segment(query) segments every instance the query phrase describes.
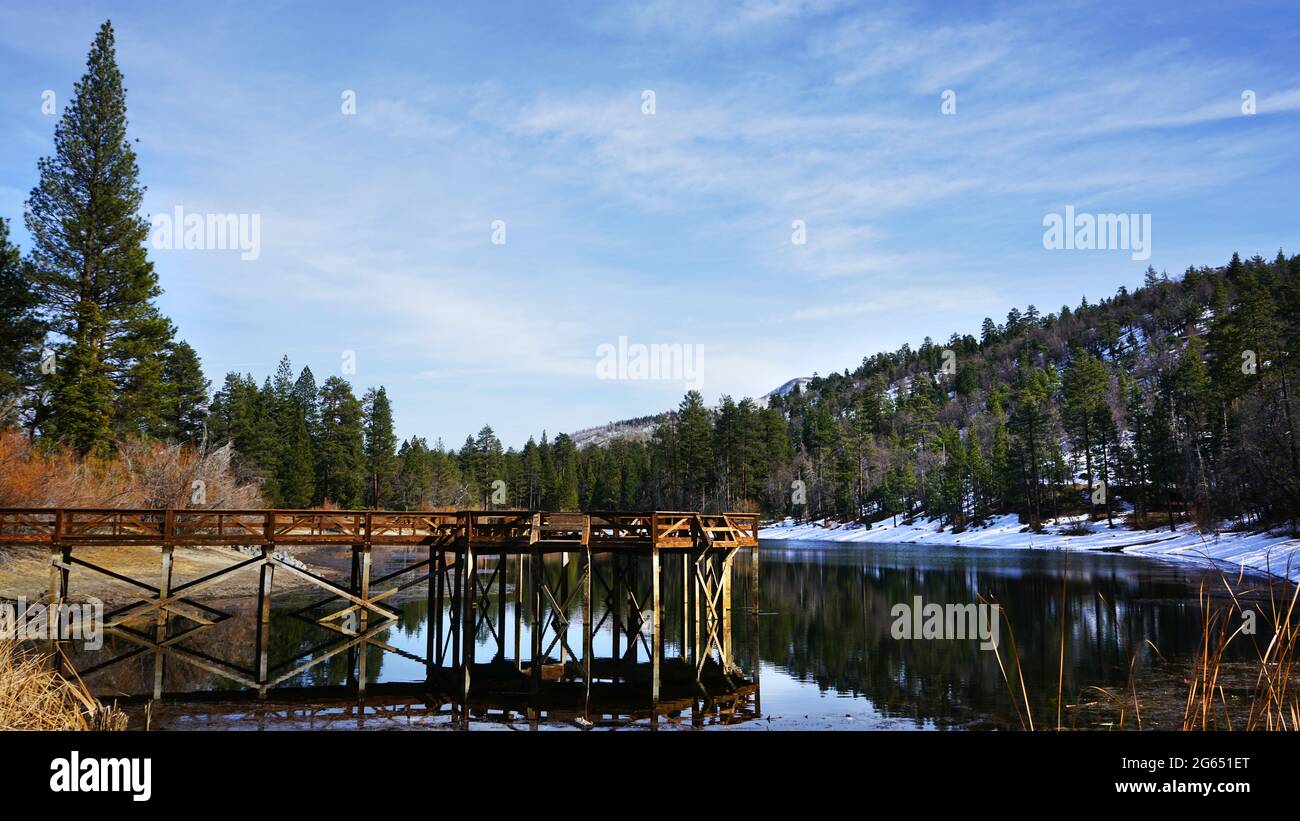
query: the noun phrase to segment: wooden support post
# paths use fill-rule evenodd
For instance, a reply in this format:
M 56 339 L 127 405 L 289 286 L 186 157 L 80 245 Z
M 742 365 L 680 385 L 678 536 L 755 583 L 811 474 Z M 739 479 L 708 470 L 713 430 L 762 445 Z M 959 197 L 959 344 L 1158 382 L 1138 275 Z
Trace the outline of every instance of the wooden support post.
M 55 511 L 55 521 L 53 538 L 50 548 L 50 558 L 51 564 L 48 597 L 49 608 L 46 613 L 47 649 L 54 661 L 56 671 L 62 672 L 62 658 L 55 653 L 59 634 L 59 618 L 63 600 L 67 595 L 68 576 L 67 571 L 59 567 L 60 562 L 66 565 L 70 557 L 70 548 L 60 546 L 63 522 L 63 509 Z
M 681 555 L 682 579 L 682 617 L 680 655 L 683 660 L 689 660 L 692 656 L 690 649 L 690 637 L 692 589 L 692 562 L 690 552 L 685 550 Z
M 633 612 L 633 602 L 637 597 L 637 556 L 626 556 L 623 563 L 623 599 L 628 606 L 628 615 L 627 626 L 623 627 L 627 631 L 628 649 L 624 654 L 624 659 L 628 664 L 636 666 L 637 660 L 637 636 L 641 630 L 641 613 L 640 608 Z
M 443 625 L 447 570 L 445 550 L 438 552 L 438 573 L 436 583 L 436 610 L 434 614 L 435 624 L 435 640 L 437 644 L 437 663 L 439 667 L 443 666 L 445 658 L 445 646 Z
M 273 588 L 274 571 L 275 567 L 271 559 L 271 546 L 263 546 L 263 563 L 260 569 L 260 580 L 258 610 L 260 624 L 269 624 L 271 619 L 271 600 Z
M 60 604 L 68 598 L 70 593 L 70 575 L 71 547 L 67 545 L 62 545 L 60 549 L 60 554 L 62 562 L 59 594 Z M 60 623 L 56 621 L 54 634 L 56 637 L 63 635 L 59 631 Z
M 360 589 L 358 595 L 365 600 L 369 600 L 372 563 L 371 547 L 369 543 L 361 545 L 360 582 Z M 367 627 L 369 612 L 368 608 L 358 608 L 359 623 L 362 631 Z
M 357 546 L 353 545 L 352 550 L 348 591 L 354 595 L 359 595 L 360 577 L 360 552 Z M 355 689 L 357 685 L 358 652 L 357 645 L 353 644 L 348 649 L 347 686 Z
M 426 678 L 426 684 L 432 683 L 436 656 L 435 643 L 436 630 L 435 623 L 440 623 L 441 617 L 440 608 L 435 610 L 435 599 L 440 568 L 435 562 L 436 552 L 431 542 L 428 552 L 428 570 L 426 596 L 426 618 L 425 622 L 426 640 L 426 654 L 425 658 Z M 440 650 L 440 643 L 436 647 Z
M 581 574 L 582 588 L 582 607 L 583 617 L 582 626 L 583 648 L 584 718 L 588 718 L 586 709 L 589 704 L 592 683 L 593 645 L 593 554 L 589 545 L 583 545 L 583 565 Z
M 658 548 L 652 545 L 650 549 L 651 557 L 651 603 L 653 614 L 653 626 L 651 655 L 652 675 L 652 707 L 660 701 L 662 656 L 663 652 L 663 613 L 661 599 L 660 556 Z
M 50 573 L 48 597 L 48 608 L 45 616 L 47 633 L 47 651 L 51 653 L 57 670 L 61 670 L 61 663 L 56 653 L 57 639 L 59 632 L 59 617 L 62 601 L 65 595 L 64 584 L 64 576 L 59 566 L 62 556 L 62 552 L 57 546 L 50 549 Z
M 702 562 L 706 561 L 706 553 L 702 550 L 698 552 L 692 550 L 692 596 L 695 603 L 693 610 L 693 644 L 692 661 L 697 674 L 697 679 L 703 663 L 701 642 L 704 635 L 702 630 L 701 611 L 705 611 L 706 617 L 708 604 L 707 591 L 700 578 Z
M 462 672 L 460 676 L 460 692 L 462 704 L 467 707 L 471 683 L 471 673 L 475 660 L 478 599 L 477 591 L 476 568 L 471 530 L 467 528 L 467 536 L 464 549 L 465 578 L 463 583 L 461 604 L 463 636 L 462 641 Z M 468 720 L 468 711 L 466 711 L 466 720 Z
M 457 549 L 454 557 L 452 593 L 449 605 L 449 616 L 452 645 L 452 666 L 459 669 L 462 660 L 461 642 L 462 603 L 465 572 L 463 551 Z
M 497 605 L 497 638 L 498 648 L 497 657 L 500 661 L 506 658 L 506 614 L 508 557 L 503 548 L 498 558 L 497 567 L 498 582 L 497 587 L 498 600 Z
M 368 542 L 361 545 L 359 591 L 357 595 L 366 600 L 370 599 L 370 587 L 372 563 L 371 547 Z M 364 698 L 368 681 L 368 666 L 369 644 L 365 639 L 358 643 L 357 686 L 357 698 Z M 358 617 L 359 631 L 363 633 L 368 629 L 368 608 L 358 608 Z
M 516 554 L 515 559 L 516 570 L 515 577 L 514 606 L 514 656 L 516 671 L 523 672 L 521 651 L 522 639 L 521 635 L 523 603 L 524 573 L 524 554 L 521 552 Z
M 542 657 L 543 647 L 543 563 L 540 549 L 533 547 L 529 560 L 531 581 L 532 617 L 531 644 L 530 692 L 535 695 L 540 692 L 542 677 L 542 669 L 544 661 Z
M 617 552 L 609 553 L 610 585 L 612 616 L 613 622 L 611 626 L 612 658 L 615 662 L 621 660 L 620 647 L 621 636 L 624 629 L 622 618 L 623 604 L 621 559 Z M 621 679 L 617 672 L 622 668 L 618 665 L 614 665 L 615 672 L 614 681 L 617 682 Z
M 170 596 L 173 567 L 173 546 L 165 543 L 162 548 L 160 581 L 159 586 L 159 602 Z M 153 698 L 162 699 L 164 680 L 165 654 L 160 646 L 155 650 L 154 663 L 154 679 Z M 167 639 L 168 619 L 168 611 L 160 605 L 155 622 L 155 633 L 157 645 L 161 645 Z
M 269 658 L 271 602 L 273 588 L 274 566 L 271 560 L 272 546 L 263 544 L 262 549 L 263 563 L 260 568 L 260 580 L 258 596 L 258 631 L 257 644 L 259 699 L 265 700 L 267 696 L 267 684 L 269 680 Z
M 723 641 L 723 667 L 724 673 L 730 673 L 733 666 L 732 621 L 732 569 L 734 549 L 729 549 L 722 560 L 721 598 Z
M 558 601 L 563 605 L 567 603 L 568 595 L 569 552 L 561 552 L 561 568 L 559 582 L 559 592 Z M 565 673 L 567 665 L 566 638 L 558 642 L 559 660 L 561 681 L 566 679 Z M 565 611 L 553 614 L 557 635 L 563 635 L 560 631 L 566 629 L 568 615 Z M 560 628 L 559 620 L 564 620 L 565 628 Z

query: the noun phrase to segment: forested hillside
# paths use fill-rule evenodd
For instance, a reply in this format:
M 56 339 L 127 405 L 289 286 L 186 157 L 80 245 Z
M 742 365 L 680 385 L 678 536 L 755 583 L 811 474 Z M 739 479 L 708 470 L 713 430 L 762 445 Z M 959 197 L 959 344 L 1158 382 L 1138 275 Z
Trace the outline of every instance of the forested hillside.
M 855 369 L 820 377 L 763 407 L 725 397 L 713 411 L 692 391 L 646 441 L 619 438 L 580 449 L 564 434 L 505 450 L 489 425 L 456 450 L 417 436 L 395 446 L 390 402 L 382 387 L 358 399 L 337 376 L 318 388 L 308 368 L 295 377 L 288 360 L 259 387 L 251 376 L 229 375 L 213 401 L 208 433 L 214 442 L 233 440 L 247 476 L 261 476 L 272 502 L 292 506 L 323 503 L 406 508 L 473 505 L 524 508 L 686 508 L 758 510 L 771 515 L 865 519 L 925 513 L 960 528 L 995 513 L 1016 512 L 1030 523 L 1089 510 L 1097 517 L 1152 526 L 1191 518 L 1206 526 L 1235 522 L 1250 525 L 1295 521 L 1297 510 L 1297 448 L 1291 425 L 1296 364 L 1292 356 L 1300 313 L 1300 257 L 1233 259 L 1226 267 L 1191 269 L 1174 281 L 1149 269 L 1142 288 L 1052 313 L 1012 309 L 1002 324 L 986 318 L 979 337 L 968 334 L 868 357 Z

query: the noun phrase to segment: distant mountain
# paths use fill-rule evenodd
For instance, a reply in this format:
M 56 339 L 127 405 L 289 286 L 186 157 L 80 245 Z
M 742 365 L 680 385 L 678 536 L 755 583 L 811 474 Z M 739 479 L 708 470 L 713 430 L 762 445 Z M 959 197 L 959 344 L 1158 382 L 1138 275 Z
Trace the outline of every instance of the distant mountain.
M 797 377 L 788 381 L 777 388 L 760 397 L 757 403 L 762 407 L 766 407 L 773 396 L 788 396 L 797 386 L 801 392 L 804 391 L 812 380 L 812 377 Z
M 570 434 L 575 446 L 580 449 L 590 444 L 604 446 L 617 439 L 626 439 L 634 441 L 649 441 L 664 414 L 659 414 L 640 418 L 617 421 L 576 431 Z
M 581 448 L 589 444 L 603 446 L 616 439 L 625 439 L 633 441 L 648 441 L 652 436 L 656 427 L 668 412 L 632 419 L 613 421 L 604 425 L 595 426 L 573 432 L 570 436 L 576 447 Z M 803 392 L 811 381 L 811 377 L 797 377 L 760 396 L 755 403 L 760 407 L 767 407 L 771 398 L 777 396 L 786 397 L 797 387 Z M 717 405 L 709 405 L 710 409 L 716 410 Z

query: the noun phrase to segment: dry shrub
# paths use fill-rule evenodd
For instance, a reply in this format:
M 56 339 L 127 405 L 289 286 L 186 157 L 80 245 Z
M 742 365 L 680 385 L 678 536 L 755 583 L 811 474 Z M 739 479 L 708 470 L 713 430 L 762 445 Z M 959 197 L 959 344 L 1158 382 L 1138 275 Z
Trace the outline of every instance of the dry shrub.
M 20 650 L 13 640 L 0 639 L 0 730 L 125 730 L 128 717 L 115 707 L 106 707 L 93 697 L 80 679 L 66 679 L 52 668 L 46 655 Z
M 232 451 L 229 445 L 211 450 L 134 439 L 119 444 L 114 455 L 107 458 L 81 457 L 67 449 L 38 446 L 17 430 L 0 431 L 0 507 L 158 507 L 257 508 L 264 504 L 256 484 L 238 484 L 231 466 Z M 202 482 L 202 502 L 194 501 L 196 482 Z

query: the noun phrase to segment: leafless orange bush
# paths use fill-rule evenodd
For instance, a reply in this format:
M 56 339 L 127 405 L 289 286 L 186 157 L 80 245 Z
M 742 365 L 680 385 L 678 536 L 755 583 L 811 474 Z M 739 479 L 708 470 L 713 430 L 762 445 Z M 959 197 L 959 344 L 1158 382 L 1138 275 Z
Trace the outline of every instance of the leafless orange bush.
M 0 431 L 0 507 L 173 507 L 250 508 L 263 506 L 263 500 L 256 484 L 237 484 L 231 466 L 232 451 L 229 446 L 211 450 L 169 445 L 138 439 L 120 443 L 114 455 L 107 458 L 81 457 L 65 449 L 39 447 L 20 431 Z

